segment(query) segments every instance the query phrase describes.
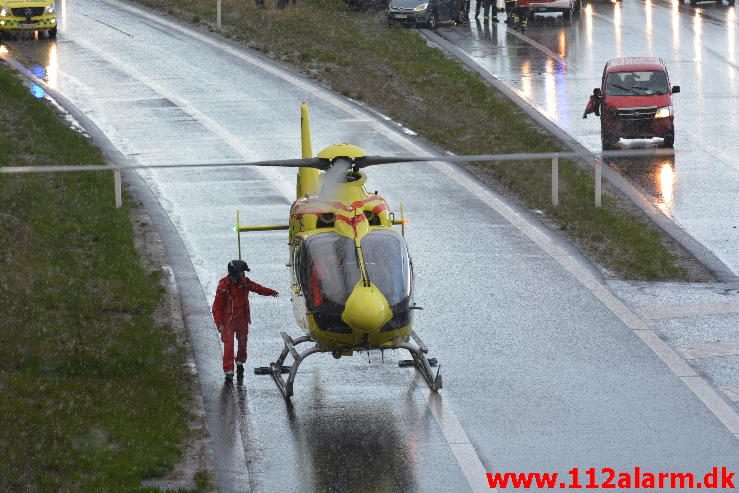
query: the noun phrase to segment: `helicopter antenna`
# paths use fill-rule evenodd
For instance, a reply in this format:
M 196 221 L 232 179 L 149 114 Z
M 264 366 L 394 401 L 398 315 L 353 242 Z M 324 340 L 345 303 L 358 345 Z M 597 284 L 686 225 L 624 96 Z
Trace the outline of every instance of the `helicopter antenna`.
M 401 231 L 403 238 L 405 235 L 405 224 L 404 209 L 403 204 L 404 203 L 400 202 L 401 223 Z
M 240 229 L 240 225 L 239 210 L 237 210 L 236 213 L 236 229 L 237 233 L 238 255 L 238 259 L 241 260 L 241 254 Z

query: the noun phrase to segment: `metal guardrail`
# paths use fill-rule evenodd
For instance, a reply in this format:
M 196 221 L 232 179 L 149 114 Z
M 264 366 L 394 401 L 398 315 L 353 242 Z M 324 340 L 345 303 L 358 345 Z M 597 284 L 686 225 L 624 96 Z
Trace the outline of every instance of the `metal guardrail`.
M 254 163 L 239 161 L 237 162 L 144 165 L 113 166 L 107 165 L 63 165 L 0 167 L 0 174 L 22 174 L 80 172 L 102 171 L 113 172 L 114 180 L 115 204 L 117 209 L 122 206 L 122 185 L 121 170 L 148 169 L 200 168 L 214 168 L 252 166 L 268 166 L 269 161 Z M 419 162 L 419 157 L 428 162 L 481 162 L 526 161 L 546 160 L 551 162 L 551 201 L 553 206 L 559 206 L 559 159 L 578 159 L 582 157 L 578 152 L 555 152 L 547 153 L 491 154 L 467 156 L 447 155 L 425 156 L 397 156 L 398 163 L 409 162 Z M 636 157 L 674 157 L 674 149 L 646 149 L 644 150 L 609 151 L 601 152 L 595 161 L 595 188 L 594 205 L 599 208 L 602 204 L 602 159 L 607 158 Z

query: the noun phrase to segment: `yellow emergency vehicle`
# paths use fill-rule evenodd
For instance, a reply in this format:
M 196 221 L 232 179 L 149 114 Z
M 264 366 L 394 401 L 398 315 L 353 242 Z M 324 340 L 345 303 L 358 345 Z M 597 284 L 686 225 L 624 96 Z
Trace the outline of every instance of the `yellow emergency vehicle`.
M 49 38 L 56 38 L 57 30 L 56 8 L 53 0 L 0 0 L 0 36 L 9 32 L 29 32 L 38 31 L 39 33 L 46 32 Z

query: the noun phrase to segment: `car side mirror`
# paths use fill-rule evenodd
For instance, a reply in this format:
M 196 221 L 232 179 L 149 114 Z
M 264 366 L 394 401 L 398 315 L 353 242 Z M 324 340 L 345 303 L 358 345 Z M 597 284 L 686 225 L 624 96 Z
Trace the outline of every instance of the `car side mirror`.
M 673 94 L 680 93 L 680 86 L 677 85 L 672 87 L 672 92 Z
M 594 88 L 593 90 L 593 94 L 596 98 L 600 98 L 602 95 L 601 89 L 599 88 Z

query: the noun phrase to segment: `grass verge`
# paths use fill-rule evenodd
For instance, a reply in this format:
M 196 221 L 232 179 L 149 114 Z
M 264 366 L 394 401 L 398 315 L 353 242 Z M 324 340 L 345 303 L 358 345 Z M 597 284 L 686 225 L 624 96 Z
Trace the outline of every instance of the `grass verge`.
M 180 373 L 186 354 L 170 329 L 155 322 L 154 313 L 164 293 L 156 274 L 146 273 L 135 250 L 127 200 L 122 210 L 113 209 L 112 173 L 71 173 L 50 175 L 0 175 L 0 396 L 0 491 L 135 491 L 141 489 L 141 479 L 166 475 L 180 457 L 182 444 L 188 433 L 188 388 L 183 379 L 171 378 Z M 104 162 L 100 152 L 79 134 L 66 127 L 48 106 L 37 102 L 15 76 L 0 65 L 0 165 L 97 164 Z
M 255 3 L 241 0 L 223 0 L 223 34 L 275 59 L 292 65 L 338 92 L 364 102 L 411 128 L 433 144 L 459 154 L 538 152 L 564 150 L 561 143 L 534 123 L 512 103 L 459 63 L 430 46 L 413 30 L 384 27 L 381 14 L 350 11 L 341 0 L 302 0 L 284 10 L 257 7 Z M 702 267 L 689 260 L 689 255 L 657 229 L 629 200 L 612 193 L 604 198 L 603 209 L 593 208 L 593 180 L 590 172 L 571 162 L 560 162 L 560 207 L 554 208 L 550 202 L 550 168 L 544 163 L 515 162 L 499 164 L 487 163 L 468 167 L 482 179 L 502 184 L 527 207 L 543 211 L 555 228 L 560 229 L 593 260 L 621 278 L 651 280 L 704 280 L 711 277 Z M 200 23 L 215 19 L 215 3 L 196 0 L 137 0 L 142 4 L 167 12 L 189 22 Z

